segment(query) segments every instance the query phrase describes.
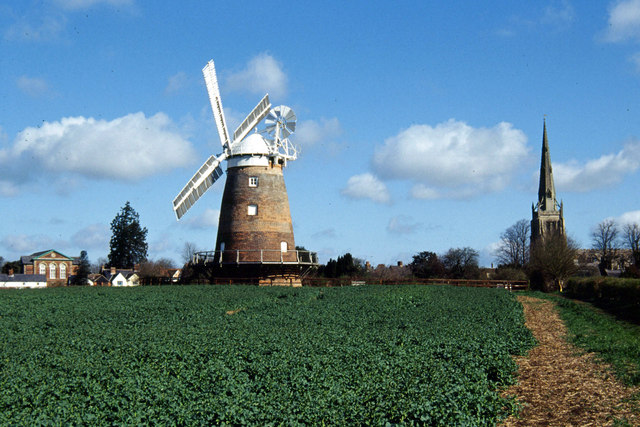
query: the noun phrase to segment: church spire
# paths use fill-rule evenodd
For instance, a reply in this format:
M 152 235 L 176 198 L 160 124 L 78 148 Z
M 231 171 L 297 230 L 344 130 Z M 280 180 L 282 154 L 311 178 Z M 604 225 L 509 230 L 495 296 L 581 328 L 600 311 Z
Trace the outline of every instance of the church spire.
M 543 136 L 542 153 L 540 171 L 540 178 L 538 196 L 538 209 L 543 211 L 557 211 L 556 207 L 557 203 L 550 157 L 546 126 L 546 118 L 543 125 Z

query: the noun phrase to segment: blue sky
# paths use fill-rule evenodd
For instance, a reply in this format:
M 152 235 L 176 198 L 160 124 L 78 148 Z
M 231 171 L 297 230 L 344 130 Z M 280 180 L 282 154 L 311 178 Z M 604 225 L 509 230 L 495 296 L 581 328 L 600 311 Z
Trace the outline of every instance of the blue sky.
M 481 253 L 481 264 L 488 266 L 501 233 L 519 219 L 531 219 L 531 204 L 536 200 L 543 122 L 545 114 L 557 193 L 564 202 L 566 229 L 584 248 L 591 245 L 589 233 L 603 218 L 640 222 L 639 172 L 640 162 L 640 0 L 589 2 L 565 1 L 515 2 L 330 1 L 293 3 L 113 0 L 29 0 L 0 3 L 0 255 L 9 261 L 40 250 L 55 249 L 72 256 L 86 249 L 93 262 L 109 253 L 110 223 L 127 200 L 140 215 L 141 224 L 148 228 L 149 258 L 169 258 L 181 264 L 185 241 L 203 250 L 213 249 L 223 186 L 222 179 L 177 223 L 170 202 L 208 156 L 221 151 L 200 69 L 211 59 L 215 60 L 226 117 L 232 130 L 268 91 L 273 105 L 288 104 L 298 115 L 298 130 L 292 139 L 302 152 L 285 170 L 296 243 L 319 253 L 321 263 L 348 252 L 375 265 L 410 261 L 413 254 L 426 250 L 441 253 L 452 247 L 471 246 Z

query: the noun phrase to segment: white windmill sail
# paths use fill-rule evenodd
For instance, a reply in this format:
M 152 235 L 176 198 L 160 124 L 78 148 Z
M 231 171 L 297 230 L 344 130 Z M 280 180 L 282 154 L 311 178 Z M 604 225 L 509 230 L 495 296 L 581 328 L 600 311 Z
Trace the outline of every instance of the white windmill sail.
M 230 146 L 229 135 L 227 129 L 225 117 L 223 111 L 219 89 L 213 60 L 210 60 L 202 70 L 207 90 L 218 132 L 221 141 L 221 145 L 227 150 Z
M 232 145 L 233 144 L 240 141 L 246 137 L 249 132 L 253 129 L 269 114 L 271 106 L 268 95 L 267 93 L 258 104 L 239 126 L 234 133 Z
M 201 167 L 173 201 L 173 208 L 177 218 L 180 219 L 190 208 L 213 184 L 223 173 L 222 169 L 219 164 L 227 158 L 227 153 L 223 153 L 219 156 L 212 155 Z

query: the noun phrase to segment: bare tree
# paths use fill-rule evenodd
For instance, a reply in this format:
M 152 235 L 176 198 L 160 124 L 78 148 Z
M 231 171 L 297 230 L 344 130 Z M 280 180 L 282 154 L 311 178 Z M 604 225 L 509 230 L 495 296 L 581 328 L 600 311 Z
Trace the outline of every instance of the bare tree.
M 532 248 L 530 262 L 530 275 L 532 288 L 541 290 L 545 292 L 549 292 L 558 290 L 562 291 L 563 282 L 569 277 L 576 272 L 578 267 L 575 261 L 577 257 L 578 245 L 573 239 L 556 234 L 553 234 L 542 240 Z
M 198 250 L 196 246 L 193 242 L 185 242 L 182 253 L 182 259 L 184 263 L 185 264 L 186 264 L 192 261 L 194 254 L 199 251 Z
M 495 253 L 498 263 L 505 266 L 509 266 L 517 268 L 522 268 L 529 262 L 530 232 L 530 220 L 521 219 L 504 231 L 500 236 L 501 240 L 498 248 Z
M 606 269 L 611 269 L 613 260 L 615 259 L 618 250 L 620 246 L 619 237 L 619 231 L 617 225 L 614 220 L 608 219 L 599 223 L 591 233 L 592 241 L 592 248 L 597 250 L 600 254 L 600 265 L 599 263 L 600 272 L 603 276 L 606 275 Z
M 463 248 L 450 248 L 442 257 L 442 262 L 449 277 L 454 278 L 475 279 L 479 278 L 479 273 L 478 260 L 479 254 L 476 250 L 469 247 L 465 247 Z
M 140 266 L 140 270 L 139 272 L 140 276 L 145 278 L 152 277 L 168 277 L 168 269 L 174 268 L 174 262 L 167 258 L 161 258 L 155 261 L 151 260 L 144 261 Z
M 623 226 L 624 242 L 625 246 L 631 249 L 635 267 L 640 267 L 640 225 L 637 223 L 628 223 Z

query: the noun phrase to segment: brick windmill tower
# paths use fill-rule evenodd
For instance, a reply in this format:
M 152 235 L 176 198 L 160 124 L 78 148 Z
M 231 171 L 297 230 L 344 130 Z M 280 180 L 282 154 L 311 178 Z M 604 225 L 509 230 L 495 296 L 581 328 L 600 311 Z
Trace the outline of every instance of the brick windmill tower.
M 297 159 L 297 150 L 289 140 L 289 136 L 296 130 L 296 116 L 292 109 L 286 106 L 272 108 L 267 94 L 239 126 L 230 139 L 223 110 L 213 60 L 202 69 L 223 151 L 218 155 L 212 155 L 197 172 L 173 201 L 173 208 L 178 220 L 206 192 L 223 173 L 221 163 L 227 161 L 227 176 L 221 204 L 216 246 L 214 251 L 197 253 L 194 262 L 210 263 L 215 275 L 221 277 L 256 280 L 263 284 L 273 284 L 300 285 L 300 276 L 318 263 L 316 253 L 296 250 L 287 192 L 282 171 L 289 161 Z M 260 131 L 252 132 L 264 119 L 264 126 Z

